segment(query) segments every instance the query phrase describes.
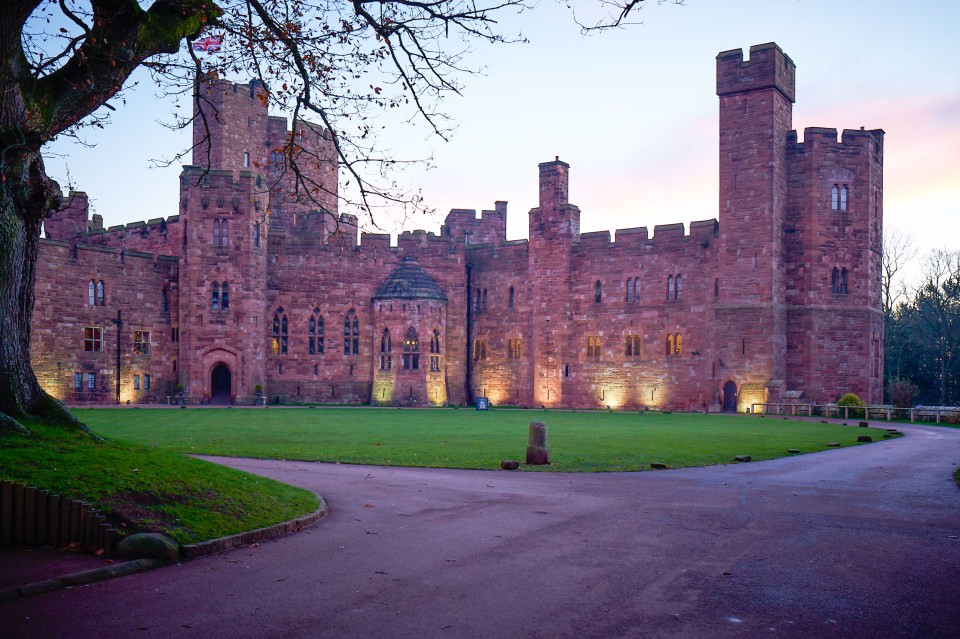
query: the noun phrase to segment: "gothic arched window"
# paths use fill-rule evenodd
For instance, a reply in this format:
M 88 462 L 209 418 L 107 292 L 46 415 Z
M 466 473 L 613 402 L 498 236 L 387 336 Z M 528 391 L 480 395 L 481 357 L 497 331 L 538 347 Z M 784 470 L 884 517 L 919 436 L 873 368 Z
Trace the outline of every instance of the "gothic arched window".
M 403 366 L 404 370 L 419 370 L 419 338 L 416 330 L 412 327 L 408 327 L 405 336 L 403 346 Z
M 220 286 L 218 282 L 214 282 L 211 287 L 211 311 L 216 312 L 220 310 Z
M 359 355 L 359 322 L 354 309 L 350 309 L 344 321 L 344 355 Z
M 440 334 L 439 329 L 434 329 L 430 343 L 430 369 L 432 372 L 436 372 L 440 371 Z
M 283 355 L 287 354 L 288 348 L 288 320 L 283 308 L 278 308 L 273 317 L 272 330 L 272 341 L 271 350 L 274 355 Z
M 392 344 L 389 329 L 384 328 L 381 335 L 380 348 L 380 370 L 387 371 L 392 369 Z
M 319 308 L 315 308 L 308 322 L 309 342 L 309 354 L 324 354 L 324 322 L 323 318 L 320 314 Z

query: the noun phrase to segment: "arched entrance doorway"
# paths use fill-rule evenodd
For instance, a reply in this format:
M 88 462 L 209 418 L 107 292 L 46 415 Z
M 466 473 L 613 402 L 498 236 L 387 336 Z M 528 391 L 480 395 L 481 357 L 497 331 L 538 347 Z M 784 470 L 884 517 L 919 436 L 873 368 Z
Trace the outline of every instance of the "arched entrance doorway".
M 737 412 L 737 385 L 732 381 L 727 381 L 723 387 L 723 412 Z
M 211 404 L 232 404 L 231 389 L 232 385 L 232 381 L 230 369 L 224 363 L 219 363 L 212 369 L 210 386 L 211 390 Z

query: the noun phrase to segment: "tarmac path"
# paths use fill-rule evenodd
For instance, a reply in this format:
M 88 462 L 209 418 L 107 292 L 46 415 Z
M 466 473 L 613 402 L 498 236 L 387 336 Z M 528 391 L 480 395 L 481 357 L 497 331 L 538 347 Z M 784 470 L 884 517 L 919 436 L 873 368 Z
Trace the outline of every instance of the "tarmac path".
M 326 498 L 333 512 L 316 526 L 286 538 L 150 572 L 0 604 L 0 637 L 262 638 L 267 637 L 960 637 L 960 492 L 951 477 L 960 459 L 960 429 L 904 426 L 905 437 L 864 446 L 749 464 L 638 473 L 574 474 L 437 470 L 230 459 L 214 461 L 314 490 Z

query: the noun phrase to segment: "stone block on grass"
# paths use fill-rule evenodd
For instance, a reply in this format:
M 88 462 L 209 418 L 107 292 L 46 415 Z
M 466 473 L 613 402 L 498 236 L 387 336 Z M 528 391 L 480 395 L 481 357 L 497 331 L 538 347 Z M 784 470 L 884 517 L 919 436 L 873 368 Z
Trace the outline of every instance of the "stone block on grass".
M 863 435 L 857 437 L 857 442 L 872 442 L 873 440 L 871 436 Z
M 752 457 L 749 455 L 738 455 L 734 458 L 736 462 L 748 462 L 752 461 Z
M 519 462 L 511 460 L 501 460 L 501 470 L 517 470 L 519 467 Z
M 545 423 L 539 422 L 531 422 L 529 426 L 528 437 L 528 445 L 526 451 L 526 465 L 549 465 L 549 452 L 547 440 L 547 427 Z

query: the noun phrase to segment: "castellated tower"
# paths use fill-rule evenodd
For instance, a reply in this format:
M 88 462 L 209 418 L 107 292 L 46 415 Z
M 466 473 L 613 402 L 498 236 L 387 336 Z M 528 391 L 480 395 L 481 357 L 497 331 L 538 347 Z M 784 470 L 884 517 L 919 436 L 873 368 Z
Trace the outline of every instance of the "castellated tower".
M 839 388 L 855 392 L 871 404 L 883 402 L 883 318 L 881 305 L 882 197 L 883 130 L 844 130 L 839 141 L 836 129 L 806 128 L 801 143 L 794 132 L 788 137 L 789 181 L 790 190 L 784 227 L 785 260 L 788 273 L 787 375 L 794 387 L 806 389 L 809 401 L 830 401 Z
M 558 405 L 563 402 L 564 358 L 564 336 L 569 334 L 571 321 L 571 254 L 580 237 L 580 209 L 569 203 L 569 165 L 557 158 L 552 162 L 540 163 L 539 168 L 539 207 L 529 211 L 529 281 L 537 283 L 531 289 L 531 323 L 538 328 L 532 337 L 533 399 L 535 404 Z
M 775 43 L 751 46 L 749 61 L 744 61 L 741 49 L 719 53 L 717 57 L 717 91 L 720 101 L 719 134 L 719 209 L 720 235 L 713 340 L 719 386 L 738 389 L 740 405 L 773 399 L 784 390 L 786 314 L 783 226 L 787 202 L 787 136 L 792 127 L 792 105 L 795 93 L 795 64 Z
M 268 116 L 266 91 L 262 83 L 254 80 L 247 85 L 201 79 L 198 83 L 199 106 L 195 105 L 193 137 L 193 165 L 234 171 L 245 170 L 263 175 L 259 188 L 270 191 L 271 225 L 277 230 L 295 226 L 298 218 L 309 212 L 320 211 L 323 230 L 319 238 L 323 242 L 329 231 L 338 226 L 338 159 L 329 130 L 299 118 L 289 130 L 286 117 Z
M 183 231 L 179 325 L 180 377 L 191 397 L 208 401 L 250 403 L 255 395 L 256 384 L 264 383 L 265 348 L 266 230 L 267 193 L 261 188 L 263 177 L 250 171 L 208 170 L 187 166 L 181 174 L 181 216 Z

